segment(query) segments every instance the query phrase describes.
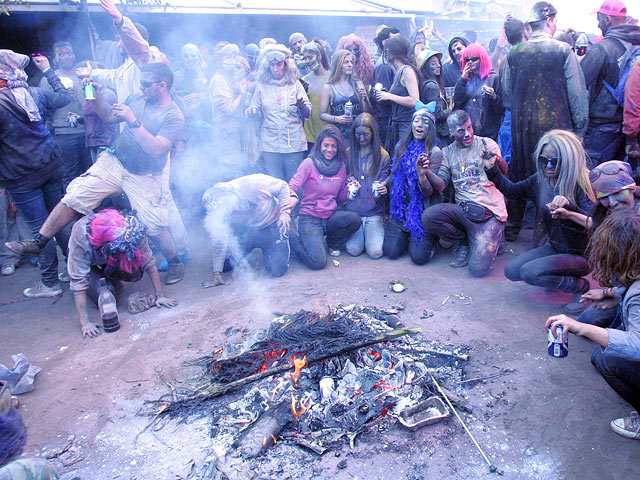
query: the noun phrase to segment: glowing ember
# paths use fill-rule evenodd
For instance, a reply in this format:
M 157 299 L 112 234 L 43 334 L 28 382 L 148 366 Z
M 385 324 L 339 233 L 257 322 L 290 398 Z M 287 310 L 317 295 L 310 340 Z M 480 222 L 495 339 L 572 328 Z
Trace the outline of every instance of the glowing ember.
M 291 375 L 291 379 L 293 380 L 295 385 L 297 385 L 300 374 L 301 373 L 301 369 L 307 365 L 306 359 L 306 355 L 302 360 L 298 359 L 294 359 L 294 371 Z
M 291 410 L 295 420 L 296 419 L 297 419 L 307 411 L 307 409 L 305 406 L 302 398 L 301 398 L 298 403 L 295 396 L 292 391 L 291 394 Z

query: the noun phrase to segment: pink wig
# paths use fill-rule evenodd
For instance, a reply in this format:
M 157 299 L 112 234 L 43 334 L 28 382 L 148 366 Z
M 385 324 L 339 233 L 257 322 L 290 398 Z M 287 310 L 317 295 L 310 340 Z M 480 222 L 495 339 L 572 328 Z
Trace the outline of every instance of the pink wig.
M 359 47 L 360 53 L 358 60 L 354 67 L 354 71 L 356 78 L 364 83 L 367 87 L 373 85 L 373 78 L 374 66 L 372 62 L 367 48 L 363 40 L 354 34 L 349 34 L 349 35 L 341 37 L 338 43 L 337 50 L 348 50 L 355 47 Z
M 476 43 L 472 43 L 465 48 L 462 55 L 462 69 L 464 70 L 466 63 L 467 58 L 472 57 L 480 57 L 479 74 L 480 78 L 484 79 L 489 76 L 493 68 L 492 63 L 485 48 L 481 45 Z
M 91 245 L 102 250 L 107 256 L 107 265 L 111 267 L 116 266 L 126 273 L 130 273 L 141 268 L 147 259 L 141 252 L 137 244 L 143 237 L 143 227 L 139 226 L 136 218 L 135 221 L 137 226 L 133 227 L 133 232 L 122 214 L 114 209 L 106 209 L 97 213 L 88 225 L 88 240 Z M 128 233 L 133 233 L 131 241 L 124 240 Z

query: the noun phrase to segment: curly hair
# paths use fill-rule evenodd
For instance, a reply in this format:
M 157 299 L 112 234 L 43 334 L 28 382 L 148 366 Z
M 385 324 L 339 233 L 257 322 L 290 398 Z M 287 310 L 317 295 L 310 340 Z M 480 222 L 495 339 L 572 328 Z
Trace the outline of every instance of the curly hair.
M 640 278 L 640 215 L 635 210 L 628 208 L 623 208 L 610 213 L 595 231 L 591 239 L 589 255 L 590 261 L 594 268 L 593 278 L 603 286 L 611 287 L 620 286 L 628 287 Z
M 293 58 L 289 57 L 285 59 L 285 69 L 284 76 L 286 84 L 294 84 L 299 78 L 299 71 Z M 267 84 L 272 83 L 274 79 L 270 69 L 270 62 L 265 58 L 263 58 L 259 65 L 256 77 L 259 82 Z
M 367 88 L 373 84 L 373 78 L 374 66 L 369 54 L 368 50 L 363 40 L 354 34 L 349 34 L 349 35 L 341 37 L 338 43 L 337 50 L 348 50 L 355 47 L 359 47 L 360 53 L 354 66 L 354 71 L 356 78 L 363 82 Z

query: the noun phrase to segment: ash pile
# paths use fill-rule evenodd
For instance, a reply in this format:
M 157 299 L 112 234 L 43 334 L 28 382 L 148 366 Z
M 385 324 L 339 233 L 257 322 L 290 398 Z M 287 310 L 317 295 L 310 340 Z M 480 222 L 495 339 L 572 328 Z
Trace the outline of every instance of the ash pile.
M 463 400 L 450 390 L 463 379 L 463 362 L 468 360 L 468 347 L 447 345 L 424 339 L 420 329 L 405 328 L 395 314 L 372 307 L 350 305 L 333 307 L 326 315 L 305 311 L 276 317 L 268 329 L 260 331 L 243 343 L 227 343 L 212 356 L 201 358 L 192 363 L 204 369 L 197 382 L 172 388 L 171 394 L 149 404 L 156 417 L 186 419 L 193 416 L 210 416 L 215 456 L 210 468 L 231 478 L 255 478 L 251 464 L 253 459 L 282 446 L 294 444 L 320 455 L 328 451 L 353 447 L 356 437 L 377 424 L 398 422 L 411 431 L 449 417 L 451 413 L 433 382 L 434 376 L 453 403 L 464 409 Z M 243 469 L 246 475 L 237 477 Z

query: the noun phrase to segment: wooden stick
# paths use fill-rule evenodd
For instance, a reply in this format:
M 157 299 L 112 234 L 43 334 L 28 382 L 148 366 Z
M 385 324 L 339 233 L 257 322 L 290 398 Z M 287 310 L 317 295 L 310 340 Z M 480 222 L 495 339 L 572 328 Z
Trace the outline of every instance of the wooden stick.
M 180 403 L 192 401 L 205 401 L 225 394 L 230 391 L 264 378 L 294 369 L 294 363 L 292 362 L 259 372 L 227 384 L 216 384 L 212 388 L 174 403 Z M 311 358 L 307 358 L 307 364 L 309 364 L 340 355 L 361 348 L 383 342 L 395 340 L 405 335 L 421 333 L 421 328 L 401 328 L 355 344 L 345 346 L 337 351 L 321 355 Z M 163 413 L 168 410 L 166 407 Z

